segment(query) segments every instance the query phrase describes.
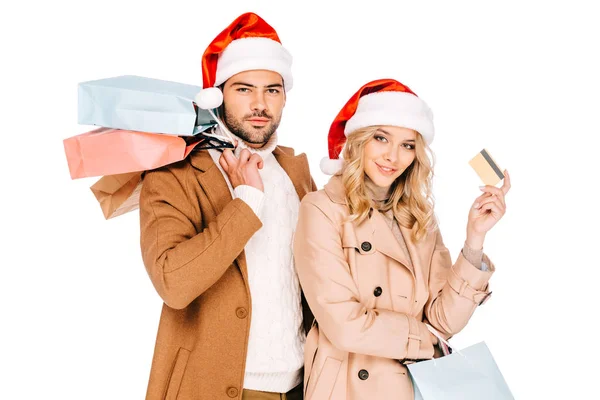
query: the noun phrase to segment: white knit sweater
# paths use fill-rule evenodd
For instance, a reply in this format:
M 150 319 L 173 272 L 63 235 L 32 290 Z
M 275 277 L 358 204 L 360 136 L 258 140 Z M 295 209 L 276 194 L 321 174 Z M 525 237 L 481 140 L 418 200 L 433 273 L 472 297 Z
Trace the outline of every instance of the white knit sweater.
M 302 313 L 300 287 L 294 264 L 292 250 L 293 235 L 296 227 L 300 202 L 293 184 L 272 153 L 277 144 L 277 137 L 275 133 L 269 142 L 261 149 L 248 148 L 240 139 L 235 152 L 237 157 L 244 147 L 263 158 L 264 166 L 259 172 L 264 183 L 264 193 L 250 186 L 242 185 L 233 190 L 229 181 L 218 161 L 222 153 L 216 150 L 209 150 L 211 156 L 225 177 L 234 198 L 240 198 L 252 208 L 263 224 L 262 228 L 255 233 L 245 247 L 252 306 L 252 313 L 244 384 L 244 388 L 254 390 L 285 393 L 299 384 L 302 380 L 301 369 L 303 365 L 303 351 L 305 336 L 302 326 Z

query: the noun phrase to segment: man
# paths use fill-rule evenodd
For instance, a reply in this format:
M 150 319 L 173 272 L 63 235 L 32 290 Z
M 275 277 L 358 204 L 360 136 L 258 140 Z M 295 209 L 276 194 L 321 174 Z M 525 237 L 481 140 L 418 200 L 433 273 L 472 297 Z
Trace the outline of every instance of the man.
M 288 91 L 292 86 L 291 57 L 281 44 L 276 32 L 256 14 L 248 13 L 239 17 L 209 44 L 203 56 L 203 74 L 204 88 L 197 97 L 199 107 L 217 109 L 220 120 L 215 134 L 232 137 L 236 143 L 236 149 L 197 151 L 183 161 L 146 173 L 140 200 L 141 244 L 144 263 L 155 288 L 164 301 L 146 399 L 302 399 L 303 344 L 313 318 L 303 298 L 293 263 L 292 242 L 300 201 L 305 194 L 316 189 L 310 174 L 306 155 L 294 156 L 292 149 L 278 146 L 277 130 Z

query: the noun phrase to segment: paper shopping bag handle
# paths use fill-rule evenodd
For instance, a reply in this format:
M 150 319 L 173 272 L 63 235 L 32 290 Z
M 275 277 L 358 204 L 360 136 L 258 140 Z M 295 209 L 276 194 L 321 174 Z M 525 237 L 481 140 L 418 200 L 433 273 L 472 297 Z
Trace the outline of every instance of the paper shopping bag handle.
M 427 328 L 433 335 L 437 337 L 440 342 L 441 343 L 447 347 L 445 349 L 443 346 L 439 346 L 441 347 L 444 354 L 444 356 L 448 355 L 455 351 L 459 354 L 462 355 L 462 353 L 456 349 L 455 349 L 449 344 L 447 340 L 443 338 L 442 334 L 430 325 L 426 323 L 427 324 L 425 324 Z

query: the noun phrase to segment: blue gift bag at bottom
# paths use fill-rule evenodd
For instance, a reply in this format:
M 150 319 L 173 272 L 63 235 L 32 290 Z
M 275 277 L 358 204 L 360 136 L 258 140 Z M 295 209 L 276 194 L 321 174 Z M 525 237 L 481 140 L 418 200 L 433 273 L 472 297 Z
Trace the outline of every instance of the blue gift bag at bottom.
M 424 361 L 408 365 L 414 388 L 415 400 L 514 400 L 513 396 L 485 342 L 481 342 L 459 351 L 455 349 L 453 353 L 437 359 Z

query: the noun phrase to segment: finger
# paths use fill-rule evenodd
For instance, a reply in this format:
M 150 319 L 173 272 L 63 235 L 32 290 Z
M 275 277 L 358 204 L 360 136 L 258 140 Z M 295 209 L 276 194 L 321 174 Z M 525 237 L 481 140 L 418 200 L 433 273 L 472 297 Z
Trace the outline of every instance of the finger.
M 493 196 L 485 199 L 480 203 L 478 208 L 480 208 L 488 204 L 492 203 L 497 205 L 500 210 L 504 211 L 506 207 L 497 196 Z
M 486 198 L 494 196 L 490 193 L 484 193 L 475 199 L 475 202 L 479 202 Z
M 222 154 L 218 161 L 220 165 L 225 172 L 228 172 L 228 165 L 223 156 Z
M 481 191 L 499 196 L 504 194 L 504 193 L 501 189 L 491 185 L 484 185 L 486 186 L 481 186 L 479 187 Z
M 487 202 L 492 201 L 498 200 L 501 205 L 505 206 L 505 200 L 503 196 L 498 196 L 494 194 L 490 194 L 488 193 L 487 192 L 488 196 L 484 198 L 480 201 L 480 204 L 483 204 Z
M 476 198 L 473 204 L 474 209 L 475 208 L 479 208 L 480 205 L 484 199 L 491 198 L 493 195 L 489 193 L 483 193 L 483 194 Z
M 488 185 L 484 186 L 481 186 L 480 189 L 486 193 L 490 193 L 500 198 L 503 204 L 504 202 L 504 193 L 501 189 L 494 186 Z
M 504 214 L 503 210 L 497 203 L 493 202 L 481 206 L 479 210 L 482 215 L 488 211 L 490 211 L 493 215 L 497 216 L 501 216 Z
M 258 167 L 259 168 L 263 168 L 259 165 L 262 164 L 263 160 L 261 156 L 255 153 L 253 154 L 252 154 L 248 161 L 248 163 L 257 165 Z
M 248 149 L 243 149 L 240 153 L 239 159 L 241 164 L 243 165 L 247 163 L 249 160 L 252 154 Z
M 504 194 L 508 193 L 511 187 L 510 177 L 507 170 L 504 170 L 504 181 L 502 186 L 501 189 L 502 190 Z
M 226 162 L 228 166 L 235 167 L 238 163 L 238 161 L 235 156 L 231 150 L 232 149 L 225 149 L 222 154 L 221 158 Z

